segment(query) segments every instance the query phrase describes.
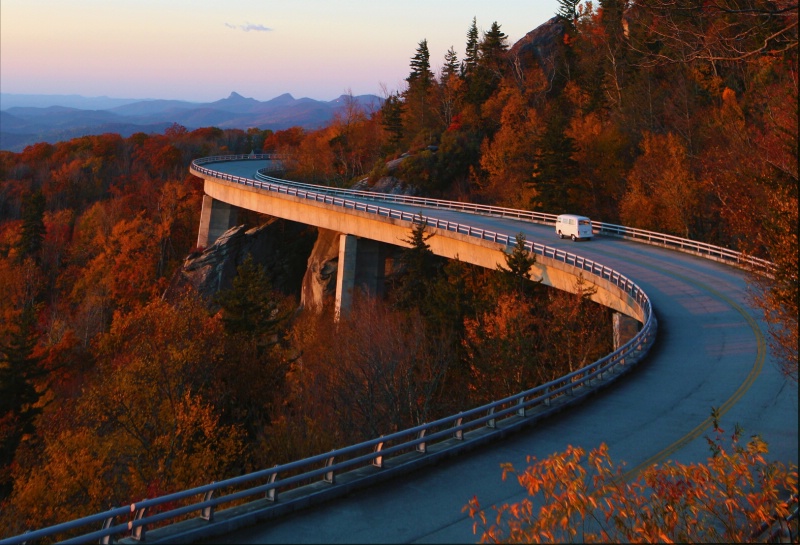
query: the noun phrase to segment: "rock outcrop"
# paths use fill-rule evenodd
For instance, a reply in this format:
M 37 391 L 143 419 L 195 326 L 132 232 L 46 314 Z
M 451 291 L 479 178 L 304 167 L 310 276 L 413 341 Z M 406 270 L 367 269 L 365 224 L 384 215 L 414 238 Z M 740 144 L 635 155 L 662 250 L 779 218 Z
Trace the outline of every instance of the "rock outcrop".
M 318 229 L 318 235 L 311 253 L 308 259 L 307 269 L 303 278 L 301 292 L 301 307 L 319 312 L 323 310 L 327 304 L 332 303 L 335 298 L 340 233 L 324 229 Z
M 537 62 L 546 74 L 550 74 L 554 67 L 554 57 L 557 53 L 559 44 L 563 42 L 565 31 L 564 23 L 559 16 L 555 16 L 528 33 L 514 44 L 508 51 L 509 57 L 517 61 L 524 67 L 531 66 L 533 61 Z
M 265 267 L 274 287 L 286 291 L 292 291 L 291 284 L 299 285 L 299 278 L 303 271 L 292 263 L 300 258 L 305 262 L 311 243 L 309 238 L 314 232 L 304 225 L 273 218 L 257 227 L 249 228 L 243 225 L 232 227 L 204 251 L 191 254 L 185 259 L 183 267 L 177 271 L 164 295 L 165 300 L 178 296 L 187 286 L 192 286 L 213 307 L 214 296 L 220 291 L 231 287 L 239 265 L 250 255 L 255 262 Z

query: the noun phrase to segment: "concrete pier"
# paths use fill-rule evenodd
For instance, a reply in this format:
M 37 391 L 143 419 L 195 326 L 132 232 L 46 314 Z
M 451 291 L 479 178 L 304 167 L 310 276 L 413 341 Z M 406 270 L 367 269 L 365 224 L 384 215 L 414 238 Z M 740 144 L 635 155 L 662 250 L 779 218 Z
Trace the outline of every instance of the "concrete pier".
M 335 314 L 337 318 L 342 315 L 346 315 L 352 305 L 354 293 L 358 289 L 375 296 L 382 297 L 384 290 L 386 249 L 384 243 L 351 235 L 341 234 L 340 238 L 336 292 Z
M 201 248 L 206 248 L 212 244 L 225 232 L 236 224 L 238 214 L 235 206 L 216 199 L 208 195 L 203 195 L 200 223 L 197 242 L 197 246 Z
M 634 337 L 638 331 L 641 324 L 639 321 L 619 312 L 613 312 L 613 324 L 614 350 L 616 350 Z
M 337 319 L 343 314 L 346 314 L 352 306 L 353 292 L 355 285 L 357 262 L 358 239 L 352 235 L 341 234 L 340 239 L 336 290 L 335 315 Z

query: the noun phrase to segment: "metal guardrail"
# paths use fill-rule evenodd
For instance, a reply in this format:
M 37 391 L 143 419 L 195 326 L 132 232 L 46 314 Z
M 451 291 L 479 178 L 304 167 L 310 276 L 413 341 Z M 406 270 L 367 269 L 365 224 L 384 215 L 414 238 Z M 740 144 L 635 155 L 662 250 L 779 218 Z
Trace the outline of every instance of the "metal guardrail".
M 333 188 L 280 179 L 267 175 L 282 168 L 278 165 L 258 170 L 255 177 L 261 184 L 251 179 L 225 174 L 201 166 L 205 164 L 246 159 L 255 159 L 279 161 L 283 156 L 271 154 L 252 155 L 214 156 L 195 160 L 191 167 L 198 172 L 235 182 L 303 197 L 307 191 L 317 195 L 325 195 L 356 198 L 370 201 L 422 206 L 427 208 L 453 210 L 484 215 L 514 219 L 555 226 L 557 215 L 553 214 L 486 205 L 438 199 L 381 193 L 368 191 Z M 592 221 L 592 226 L 595 233 L 629 239 L 708 257 L 736 266 L 769 273 L 774 269 L 774 264 L 766 260 L 747 255 L 742 252 L 702 242 L 661 233 L 603 222 Z M 298 192 L 283 191 L 279 188 L 296 188 Z M 329 204 L 342 204 L 338 201 L 330 201 Z
M 386 208 L 373 208 L 353 199 L 410 205 L 436 209 L 443 209 L 520 220 L 555 226 L 557 215 L 553 214 L 462 202 L 348 189 L 331 188 L 276 178 L 266 174 L 280 169 L 279 165 L 262 169 L 255 175 L 256 180 L 227 174 L 203 167 L 204 164 L 245 159 L 280 160 L 283 156 L 273 155 L 251 155 L 247 156 L 217 156 L 194 160 L 191 168 L 197 172 L 242 184 L 355 209 L 407 220 L 409 215 Z M 747 255 L 741 252 L 710 244 L 665 234 L 603 222 L 591 221 L 594 233 L 629 239 L 691 253 L 721 261 L 728 264 L 770 274 L 775 266 L 769 261 Z M 471 235 L 467 226 L 428 217 L 428 224 L 432 226 Z M 495 240 L 490 232 L 486 231 L 487 239 L 507 244 L 507 240 Z M 329 195 L 331 199 L 321 198 Z
M 570 405 L 631 369 L 649 350 L 655 339 L 657 324 L 648 296 L 632 281 L 620 273 L 601 264 L 566 251 L 526 242 L 528 250 L 572 265 L 587 273 L 611 282 L 631 297 L 645 318 L 643 326 L 634 338 L 610 354 L 582 368 L 550 382 L 491 403 L 388 435 L 294 462 L 132 504 L 2 540 L 0 545 L 26 543 L 47 537 L 60 536 L 93 526 L 101 529 L 67 539 L 63 543 L 84 543 L 93 539 L 108 544 L 116 535 L 127 534 L 137 540 L 144 540 L 146 530 L 159 523 L 184 520 L 188 515 L 195 514 L 197 519 L 212 521 L 218 507 L 225 504 L 235 505 L 245 500 L 262 499 L 277 502 L 280 493 L 309 483 L 323 482 L 336 487 L 336 474 L 371 466 L 377 471 L 403 456 L 427 457 L 432 450 L 445 445 L 450 454 L 466 449 L 470 435 L 483 434 L 488 429 L 499 433 L 501 428 L 518 427 L 550 413 L 552 407 Z M 214 162 L 251 159 L 280 160 L 277 155 L 250 155 L 209 157 L 194 161 L 191 170 L 218 178 L 285 194 L 408 221 L 420 221 L 418 215 L 345 198 L 347 196 L 381 201 L 460 210 L 483 214 L 499 215 L 543 223 L 554 221 L 554 215 L 436 200 L 333 189 L 279 180 L 261 173 L 258 180 L 229 175 L 201 166 Z M 515 244 L 515 237 L 449 221 L 426 218 L 432 226 L 507 245 Z

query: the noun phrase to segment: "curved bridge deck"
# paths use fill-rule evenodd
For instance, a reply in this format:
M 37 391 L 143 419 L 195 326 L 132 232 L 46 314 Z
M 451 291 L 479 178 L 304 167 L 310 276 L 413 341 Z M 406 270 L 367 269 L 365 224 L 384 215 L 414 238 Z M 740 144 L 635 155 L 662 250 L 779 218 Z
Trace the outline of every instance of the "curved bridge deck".
M 712 406 L 721 410 L 723 427 L 730 430 L 738 422 L 748 434 L 759 434 L 770 444 L 770 458 L 798 464 L 798 413 L 796 385 L 785 382 L 771 359 L 765 343 L 766 328 L 758 311 L 750 307 L 745 272 L 705 258 L 614 237 L 597 236 L 590 242 L 559 241 L 551 227 L 512 219 L 485 216 L 468 220 L 488 230 L 513 235 L 522 231 L 529 241 L 576 253 L 628 275 L 649 295 L 659 321 L 658 341 L 644 364 L 616 384 L 582 404 L 496 444 L 407 475 L 283 519 L 270 521 L 214 538 L 219 543 L 410 542 L 476 542 L 471 519 L 461 510 L 476 494 L 484 507 L 519 501 L 525 496 L 516 482 L 501 482 L 500 463 L 509 462 L 522 469 L 529 454 L 540 458 L 574 444 L 589 449 L 606 442 L 614 460 L 624 460 L 631 471 L 670 459 L 686 463 L 706 460 L 710 453 L 704 437 L 710 432 Z M 434 211 L 429 214 L 459 222 L 459 212 Z M 234 166 L 244 175 L 254 176 L 253 167 L 241 162 Z M 414 214 L 420 207 L 391 205 Z

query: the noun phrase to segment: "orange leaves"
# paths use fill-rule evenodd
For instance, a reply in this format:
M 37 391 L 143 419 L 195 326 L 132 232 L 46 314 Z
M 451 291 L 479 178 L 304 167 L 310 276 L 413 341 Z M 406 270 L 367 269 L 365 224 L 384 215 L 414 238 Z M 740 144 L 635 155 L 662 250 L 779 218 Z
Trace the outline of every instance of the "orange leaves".
M 699 212 L 699 186 L 690 170 L 687 152 L 681 140 L 675 135 L 671 133 L 665 136 L 653 134 L 645 134 L 641 145 L 643 154 L 638 158 L 628 176 L 628 190 L 620 204 L 621 219 L 625 225 L 688 237 L 693 223 Z
M 154 263 L 158 248 L 151 224 L 145 220 L 142 213 L 130 220 L 122 220 L 113 226 L 110 236 L 103 241 L 101 252 L 90 262 L 84 272 L 84 279 L 78 283 L 90 291 L 100 288 L 104 291 L 122 308 L 129 308 L 133 305 L 147 301 L 152 294 L 155 286 L 155 270 Z
M 477 509 L 469 511 L 477 526 L 485 529 L 482 541 L 527 542 L 548 542 L 580 540 L 586 542 L 749 542 L 753 540 L 751 532 L 775 513 L 786 517 L 789 508 L 781 497 L 787 492 L 797 494 L 797 467 L 765 462 L 762 452 L 766 452 L 764 443 L 756 438 L 741 447 L 735 435 L 729 448 L 716 441 L 716 454 L 704 464 L 669 463 L 648 468 L 632 482 L 622 483 L 621 467 L 611 462 L 606 445 L 600 445 L 585 457 L 583 449 L 572 447 L 541 460 L 529 459 L 530 466 L 518 477 L 530 497 L 517 504 L 496 506 L 497 518 L 493 525 L 486 527 L 486 516 Z M 504 476 L 514 470 L 509 464 L 503 464 Z M 471 505 L 479 505 L 476 497 Z
M 468 318 L 464 320 L 465 334 L 464 346 L 469 356 L 474 383 L 483 385 L 477 395 L 481 397 L 475 403 L 485 402 L 491 399 L 497 399 L 520 391 L 535 382 L 537 352 L 535 348 L 535 321 L 530 302 L 515 294 L 506 294 L 499 297 L 494 308 L 476 318 Z
M 525 97 L 516 85 L 508 85 L 501 88 L 494 98 L 487 102 L 486 108 L 495 108 L 495 116 L 500 119 L 500 127 L 492 139 L 486 139 L 481 146 L 480 166 L 487 174 L 487 179 L 481 193 L 492 198 L 494 203 L 504 206 L 527 207 L 532 197 L 530 182 L 534 166 L 531 145 L 541 134 L 541 121 L 535 110 L 529 106 Z

